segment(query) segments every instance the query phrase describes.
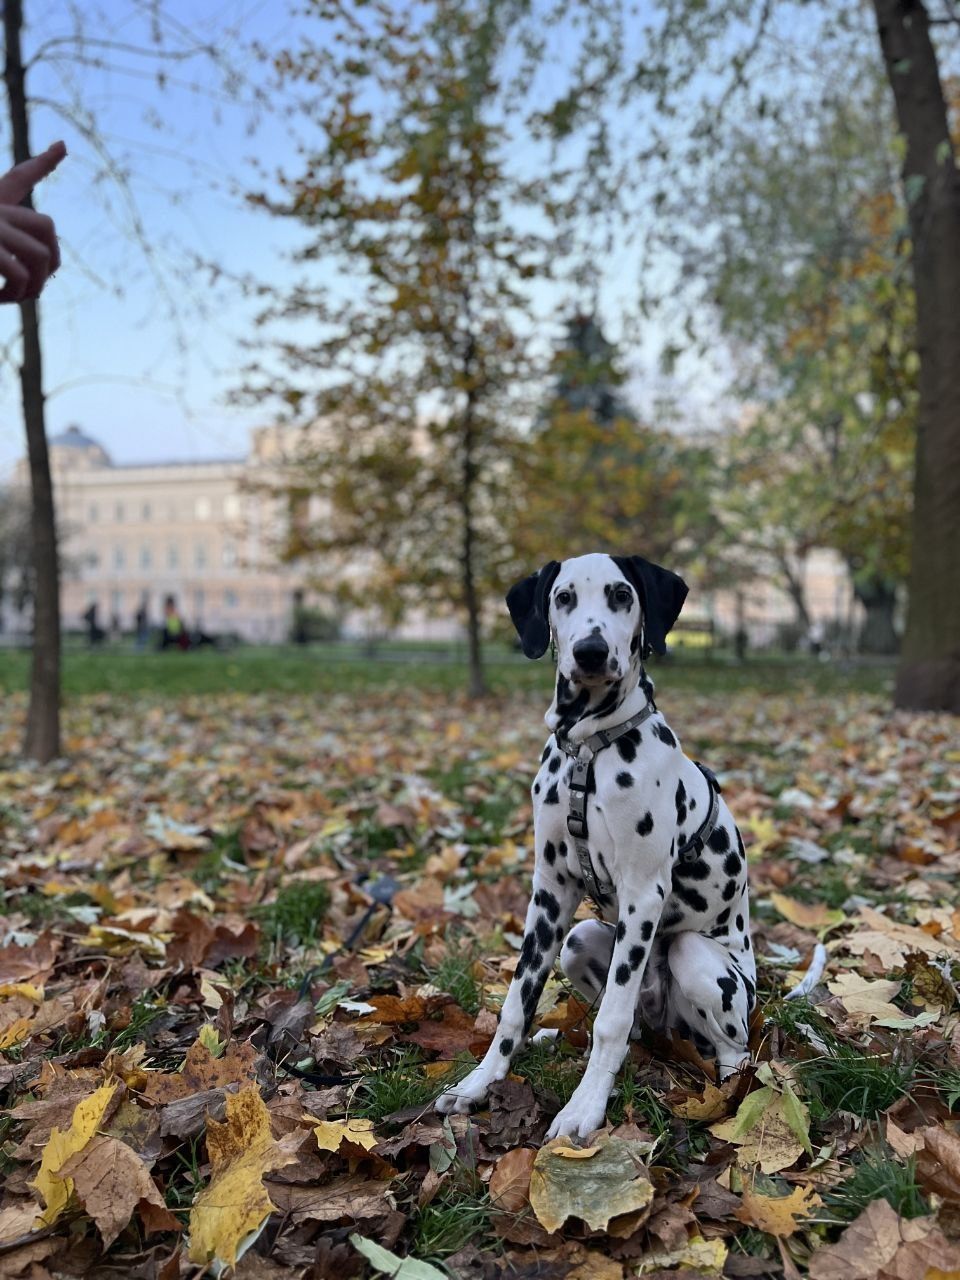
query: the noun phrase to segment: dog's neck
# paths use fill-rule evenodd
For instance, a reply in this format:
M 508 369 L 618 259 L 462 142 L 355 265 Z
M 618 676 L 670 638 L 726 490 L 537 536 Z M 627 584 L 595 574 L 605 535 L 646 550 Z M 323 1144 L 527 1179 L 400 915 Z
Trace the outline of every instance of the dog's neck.
M 617 725 L 641 711 L 647 703 L 653 700 L 654 687 L 638 659 L 635 659 L 623 679 L 610 685 L 594 686 L 580 686 L 569 680 L 558 671 L 554 699 L 545 716 L 546 724 L 555 735 L 565 737 L 571 742 L 581 742 L 597 731 Z

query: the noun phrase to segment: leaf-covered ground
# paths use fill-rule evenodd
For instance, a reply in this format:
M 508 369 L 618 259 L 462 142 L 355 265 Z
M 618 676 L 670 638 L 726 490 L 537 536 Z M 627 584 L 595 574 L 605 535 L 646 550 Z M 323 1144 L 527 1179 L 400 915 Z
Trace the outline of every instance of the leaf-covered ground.
M 3 1089 L 0 1277 L 99 1276 L 172 1278 L 235 1271 L 245 1277 L 565 1277 L 581 1280 L 676 1274 L 909 1280 L 960 1273 L 960 1044 L 956 980 L 960 973 L 960 780 L 955 720 L 894 714 L 873 695 L 672 691 L 665 677 L 660 701 L 688 751 L 718 771 L 750 853 L 761 1006 L 753 1028 L 757 1067 L 718 1089 L 691 1053 L 654 1040 L 634 1045 L 611 1102 L 608 1127 L 583 1152 L 542 1141 L 550 1120 L 579 1079 L 591 1014 L 557 981 L 544 992 L 540 1022 L 562 1030 L 557 1045 L 527 1049 L 485 1113 L 441 1121 L 428 1102 L 487 1047 L 517 954 L 532 857 L 528 786 L 543 738 L 544 697 L 527 692 L 471 708 L 449 694 L 102 696 L 79 699 L 67 710 L 67 763 L 39 771 L 14 763 L 22 704 L 13 698 L 0 733 L 0 832 L 4 902 L 0 951 L 0 1085 Z M 805 1001 L 783 1002 L 821 939 L 830 953 L 826 976 Z

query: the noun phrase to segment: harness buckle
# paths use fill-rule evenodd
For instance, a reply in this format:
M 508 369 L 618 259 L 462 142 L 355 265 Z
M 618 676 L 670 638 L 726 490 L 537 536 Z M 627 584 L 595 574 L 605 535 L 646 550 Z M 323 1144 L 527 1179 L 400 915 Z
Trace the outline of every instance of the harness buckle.
M 587 835 L 587 830 L 585 821 L 583 817 L 573 813 L 569 813 L 567 817 L 567 828 L 570 835 L 576 839 L 585 839 Z
M 684 843 L 683 847 L 679 852 L 679 860 L 685 863 L 695 861 L 701 856 L 704 846 L 704 841 L 700 832 L 698 832 Z

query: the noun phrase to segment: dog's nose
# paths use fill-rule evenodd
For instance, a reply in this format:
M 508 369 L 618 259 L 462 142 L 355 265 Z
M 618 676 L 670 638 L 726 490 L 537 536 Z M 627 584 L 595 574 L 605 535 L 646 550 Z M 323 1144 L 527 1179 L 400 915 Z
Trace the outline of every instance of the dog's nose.
M 604 665 L 609 655 L 609 647 L 606 641 L 600 635 L 592 635 L 574 644 L 572 652 L 575 660 L 579 668 L 586 672 L 598 672 Z

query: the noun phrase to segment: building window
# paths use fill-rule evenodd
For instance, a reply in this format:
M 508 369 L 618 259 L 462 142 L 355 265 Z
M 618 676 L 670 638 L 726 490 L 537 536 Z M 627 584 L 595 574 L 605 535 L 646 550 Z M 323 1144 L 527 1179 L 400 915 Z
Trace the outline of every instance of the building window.
M 212 505 L 210 499 L 205 497 L 196 498 L 195 507 L 195 514 L 197 519 L 206 520 L 210 518 L 212 510 Z
M 123 569 L 125 566 L 125 548 L 118 546 L 114 547 L 113 559 L 114 569 Z
M 175 544 L 168 545 L 167 556 L 167 560 L 168 568 L 175 569 L 178 567 L 179 559 L 178 548 Z
M 87 563 L 90 570 L 95 571 L 99 569 L 101 561 L 99 552 L 92 550 L 87 554 Z
M 88 523 L 96 523 L 98 520 L 98 505 L 94 503 L 88 507 Z
M 143 502 L 141 510 L 141 516 L 143 521 L 149 521 L 151 518 L 151 507 L 149 502 Z
M 123 607 L 123 592 L 119 589 L 114 589 L 111 593 L 111 608 L 113 616 L 118 617 L 121 615 Z
M 202 617 L 205 601 L 205 594 L 203 588 L 196 588 L 193 593 L 194 599 L 194 608 L 198 622 Z
M 207 563 L 206 546 L 201 543 L 195 545 L 194 556 L 194 564 L 197 569 L 201 569 L 205 568 Z
M 125 512 L 123 502 L 118 502 L 115 506 L 115 518 L 116 522 L 123 522 L 125 518 Z
M 241 501 L 238 495 L 231 494 L 225 497 L 223 505 L 224 515 L 226 519 L 236 519 L 240 517 L 241 511 Z
M 227 541 L 223 543 L 222 552 L 222 563 L 225 568 L 231 568 L 236 566 L 237 562 L 237 553 L 235 544 L 231 541 Z
M 234 590 L 227 589 L 224 593 L 224 599 L 225 607 L 230 608 L 236 608 L 238 604 L 238 599 L 237 594 Z
M 142 546 L 140 552 L 140 567 L 143 569 L 150 569 L 152 562 L 152 556 L 150 546 Z

